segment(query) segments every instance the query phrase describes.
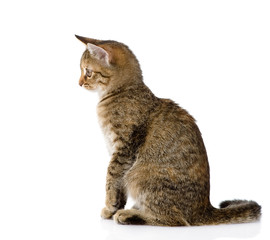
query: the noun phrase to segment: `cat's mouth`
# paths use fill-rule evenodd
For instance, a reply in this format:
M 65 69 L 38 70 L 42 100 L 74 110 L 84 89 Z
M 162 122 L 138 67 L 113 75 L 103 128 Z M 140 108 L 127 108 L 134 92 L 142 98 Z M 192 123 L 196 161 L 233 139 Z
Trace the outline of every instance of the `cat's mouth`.
M 83 87 L 87 89 L 87 90 L 91 90 L 92 89 L 89 84 L 85 83 L 84 82 Z
M 93 90 L 96 88 L 87 83 L 84 83 L 82 86 L 87 90 Z

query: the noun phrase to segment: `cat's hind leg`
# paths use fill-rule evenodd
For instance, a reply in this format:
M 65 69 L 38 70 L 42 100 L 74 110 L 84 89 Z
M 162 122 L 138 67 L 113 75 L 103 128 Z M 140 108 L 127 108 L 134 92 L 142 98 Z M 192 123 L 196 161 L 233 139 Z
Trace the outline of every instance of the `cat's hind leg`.
M 131 209 L 129 210 L 118 210 L 114 216 L 113 217 L 116 222 L 120 224 L 127 225 L 143 225 L 164 226 L 189 226 L 189 223 L 183 219 L 177 217 L 177 221 L 176 219 L 164 216 L 159 216 L 159 217 L 149 214 L 151 213 L 146 213 L 140 210 L 135 209 Z
M 113 218 L 117 223 L 125 225 L 155 225 L 151 216 L 139 210 L 135 209 L 132 209 L 128 210 L 118 210 L 114 216 Z

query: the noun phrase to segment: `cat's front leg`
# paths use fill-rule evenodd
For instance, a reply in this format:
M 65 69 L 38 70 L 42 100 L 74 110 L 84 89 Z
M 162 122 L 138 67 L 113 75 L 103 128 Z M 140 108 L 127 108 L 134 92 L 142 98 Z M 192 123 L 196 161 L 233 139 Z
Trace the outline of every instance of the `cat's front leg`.
M 112 190 L 106 191 L 106 202 L 105 200 L 106 207 L 103 208 L 101 213 L 101 217 L 105 219 L 111 219 L 114 214 L 120 209 L 123 209 L 126 203 L 126 195 L 124 190 L 120 190 L 114 189 L 116 190 Z
M 110 162 L 107 173 L 106 186 L 106 202 L 105 200 L 106 207 L 102 209 L 101 216 L 105 219 L 110 219 L 119 209 L 123 209 L 125 205 L 127 200 L 127 196 L 125 187 L 124 186 L 123 177 L 126 171 L 129 169 L 130 163 L 126 158 L 117 154 L 114 154 L 111 161 Z

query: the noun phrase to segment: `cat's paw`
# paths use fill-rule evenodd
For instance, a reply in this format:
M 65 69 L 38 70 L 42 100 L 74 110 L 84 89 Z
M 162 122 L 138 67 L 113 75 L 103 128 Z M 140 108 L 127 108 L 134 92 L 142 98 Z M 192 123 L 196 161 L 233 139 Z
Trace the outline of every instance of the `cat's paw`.
M 104 219 L 112 219 L 112 217 L 115 213 L 117 211 L 111 211 L 106 207 L 104 207 L 101 212 L 101 217 Z

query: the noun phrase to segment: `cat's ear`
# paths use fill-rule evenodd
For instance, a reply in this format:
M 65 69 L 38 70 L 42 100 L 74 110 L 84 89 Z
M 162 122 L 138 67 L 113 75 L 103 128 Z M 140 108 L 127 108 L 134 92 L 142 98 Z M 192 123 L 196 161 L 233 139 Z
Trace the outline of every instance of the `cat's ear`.
M 75 36 L 75 37 L 86 45 L 88 44 L 86 43 L 91 43 L 97 45 L 100 41 L 95 39 L 84 37 L 76 35 Z
M 102 48 L 97 45 L 102 41 L 90 38 L 89 38 L 84 37 L 76 35 L 74 36 L 86 45 L 88 50 L 93 57 L 99 60 L 102 64 L 107 65 L 111 65 L 109 64 L 112 60 L 112 57 L 110 57 L 108 52 Z
M 103 64 L 108 65 L 109 65 L 109 54 L 102 48 L 95 45 L 91 43 L 87 43 L 87 48 L 91 55 L 92 56 L 102 62 Z

